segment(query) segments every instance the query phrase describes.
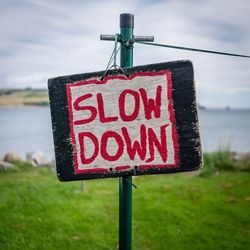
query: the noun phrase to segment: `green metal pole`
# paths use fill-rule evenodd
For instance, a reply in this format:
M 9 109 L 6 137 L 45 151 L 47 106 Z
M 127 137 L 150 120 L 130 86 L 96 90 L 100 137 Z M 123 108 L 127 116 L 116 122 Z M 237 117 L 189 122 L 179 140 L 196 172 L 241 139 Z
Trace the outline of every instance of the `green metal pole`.
M 119 250 L 132 250 L 132 176 L 128 176 L 126 177 L 120 177 L 119 184 L 119 196 L 120 194 L 119 203 Z M 133 66 L 133 47 L 126 47 L 126 40 L 133 38 L 134 18 L 132 14 L 125 13 L 120 15 L 120 22 L 121 42 L 120 65 L 122 67 L 129 67 Z

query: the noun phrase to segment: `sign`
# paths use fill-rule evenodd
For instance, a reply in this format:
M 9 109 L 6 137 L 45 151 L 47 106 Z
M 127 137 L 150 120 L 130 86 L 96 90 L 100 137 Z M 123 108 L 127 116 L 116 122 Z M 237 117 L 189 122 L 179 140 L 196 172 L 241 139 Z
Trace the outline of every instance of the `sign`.
M 198 122 L 192 64 L 188 61 L 172 62 L 141 66 L 125 69 L 126 75 L 119 70 L 111 70 L 103 78 L 104 72 L 98 72 L 60 77 L 49 80 L 49 93 L 55 148 L 57 171 L 59 179 L 63 181 L 133 175 L 177 172 L 195 170 L 201 166 L 201 150 L 198 126 Z

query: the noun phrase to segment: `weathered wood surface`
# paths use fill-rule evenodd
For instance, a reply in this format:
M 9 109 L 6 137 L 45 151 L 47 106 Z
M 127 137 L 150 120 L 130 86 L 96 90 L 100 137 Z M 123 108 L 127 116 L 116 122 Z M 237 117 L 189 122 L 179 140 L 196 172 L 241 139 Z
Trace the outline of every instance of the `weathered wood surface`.
M 63 181 L 135 175 L 179 172 L 196 170 L 202 165 L 202 158 L 197 111 L 193 71 L 192 63 L 188 61 L 171 62 L 141 66 L 125 69 L 128 77 L 118 70 L 110 70 L 106 76 L 102 79 L 104 72 L 98 72 L 59 77 L 49 80 L 49 93 L 58 178 Z

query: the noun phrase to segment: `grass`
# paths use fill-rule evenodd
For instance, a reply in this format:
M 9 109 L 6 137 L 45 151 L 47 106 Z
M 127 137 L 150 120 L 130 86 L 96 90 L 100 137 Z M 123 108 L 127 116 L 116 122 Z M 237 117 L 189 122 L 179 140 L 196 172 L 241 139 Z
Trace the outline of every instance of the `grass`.
M 141 176 L 133 179 L 138 188 L 133 190 L 133 249 L 149 250 L 156 249 L 248 249 L 250 245 L 250 216 L 249 212 L 250 198 L 250 173 L 246 171 L 240 171 L 234 167 L 226 167 L 227 171 L 220 169 L 222 160 L 218 161 L 219 156 L 205 155 L 205 165 L 204 170 L 213 166 L 216 170 L 202 176 L 197 176 L 191 173 L 164 175 Z M 81 192 L 80 182 L 59 183 L 55 173 L 49 172 L 47 168 L 39 169 L 16 161 L 17 170 L 0 172 L 0 249 L 117 249 L 118 241 L 118 179 L 94 180 L 86 182 L 87 192 Z
M 221 171 L 246 171 L 250 172 L 250 155 L 249 153 L 240 155 L 237 157 L 239 159 L 235 159 L 237 155 L 236 155 L 228 150 L 219 150 L 219 151 L 211 153 L 205 153 L 204 155 L 205 167 L 204 166 L 202 173 L 201 171 L 201 176 L 207 176 L 215 174 Z

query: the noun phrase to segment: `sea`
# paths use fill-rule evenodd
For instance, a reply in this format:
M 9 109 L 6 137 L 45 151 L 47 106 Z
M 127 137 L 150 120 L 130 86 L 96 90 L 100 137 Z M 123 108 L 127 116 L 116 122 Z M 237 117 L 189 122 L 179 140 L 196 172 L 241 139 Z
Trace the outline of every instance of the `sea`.
M 0 159 L 7 151 L 13 151 L 25 157 L 26 154 L 35 150 L 41 150 L 50 160 L 54 159 L 54 151 L 50 112 L 49 107 L 25 107 L 11 108 L 0 107 Z M 250 109 L 232 109 L 228 110 L 218 109 L 206 109 L 204 110 L 199 110 L 199 119 L 202 148 L 203 152 L 209 152 L 226 149 L 239 153 L 250 152 Z

